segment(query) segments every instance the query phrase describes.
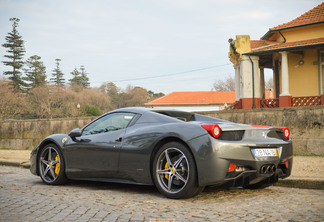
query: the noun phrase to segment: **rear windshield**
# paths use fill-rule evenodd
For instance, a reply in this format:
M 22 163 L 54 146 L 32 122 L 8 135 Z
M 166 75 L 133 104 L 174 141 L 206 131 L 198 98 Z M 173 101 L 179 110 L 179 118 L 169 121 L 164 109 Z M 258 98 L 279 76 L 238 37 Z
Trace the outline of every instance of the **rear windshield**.
M 191 121 L 195 121 L 195 114 L 190 113 L 186 112 L 176 111 L 157 111 L 153 110 L 153 112 L 156 112 L 160 114 L 175 118 L 179 120 L 181 120 L 187 122 Z
M 178 119 L 186 122 L 195 121 L 204 122 L 217 123 L 221 123 L 228 122 L 228 121 L 220 119 L 207 116 L 203 115 L 196 114 L 187 112 L 177 111 L 159 111 L 151 110 L 154 112 Z
M 219 123 L 221 123 L 230 122 L 225 120 L 220 119 L 207 116 L 203 115 L 195 114 L 194 119 L 195 117 L 195 121 L 206 122 Z

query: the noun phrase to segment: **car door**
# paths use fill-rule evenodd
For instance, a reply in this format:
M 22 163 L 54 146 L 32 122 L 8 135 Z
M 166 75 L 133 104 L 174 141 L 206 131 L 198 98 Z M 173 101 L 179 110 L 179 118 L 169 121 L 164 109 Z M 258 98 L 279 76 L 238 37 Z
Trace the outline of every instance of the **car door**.
M 122 145 L 122 139 L 125 133 L 126 128 L 136 114 L 123 112 L 119 112 L 108 114 L 96 120 L 85 127 L 82 131 L 82 136 L 77 137 L 75 141 L 71 141 L 65 145 L 66 173 L 69 178 L 100 178 L 115 177 L 118 169 L 119 152 Z

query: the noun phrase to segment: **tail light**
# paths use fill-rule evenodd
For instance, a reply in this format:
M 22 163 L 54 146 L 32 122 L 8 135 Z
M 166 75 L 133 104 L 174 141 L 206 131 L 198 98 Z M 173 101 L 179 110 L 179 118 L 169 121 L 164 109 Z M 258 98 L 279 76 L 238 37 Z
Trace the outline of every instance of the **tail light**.
M 231 172 L 235 170 L 236 166 L 235 164 L 230 164 L 229 169 L 228 167 L 228 172 Z
M 283 130 L 283 134 L 286 139 L 289 139 L 290 135 L 290 131 L 289 128 L 285 127 L 278 127 L 278 128 Z
M 207 130 L 208 133 L 215 138 L 219 138 L 219 137 L 221 134 L 221 128 L 216 124 L 205 124 L 200 126 L 202 127 L 206 130 Z

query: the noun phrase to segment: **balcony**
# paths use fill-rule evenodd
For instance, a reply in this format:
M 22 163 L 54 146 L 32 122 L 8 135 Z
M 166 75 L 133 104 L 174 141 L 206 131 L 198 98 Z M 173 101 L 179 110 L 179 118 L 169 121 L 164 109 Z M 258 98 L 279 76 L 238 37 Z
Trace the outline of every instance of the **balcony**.
M 324 105 L 324 95 L 320 95 L 322 96 L 316 96 L 296 97 L 291 97 L 291 104 L 288 106 L 280 106 L 280 98 L 270 99 L 265 99 L 257 100 L 255 101 L 260 101 L 259 104 L 256 104 L 256 108 L 270 108 L 289 107 L 296 107 L 315 106 Z M 235 103 L 225 109 L 225 110 L 242 109 L 242 106 L 241 101 L 236 101 Z

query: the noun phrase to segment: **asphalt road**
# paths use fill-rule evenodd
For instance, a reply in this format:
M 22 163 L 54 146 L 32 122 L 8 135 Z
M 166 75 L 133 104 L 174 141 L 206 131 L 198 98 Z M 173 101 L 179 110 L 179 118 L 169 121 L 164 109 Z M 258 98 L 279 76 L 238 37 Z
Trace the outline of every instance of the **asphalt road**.
M 120 184 L 77 181 L 70 182 L 63 186 L 49 186 L 42 183 L 40 178 L 30 174 L 29 169 L 5 166 L 0 166 L 0 221 L 131 221 L 292 221 L 324 221 L 324 190 L 316 190 L 278 187 L 274 186 L 260 190 L 206 188 L 201 194 L 194 198 L 182 200 L 172 200 L 164 198 L 153 186 L 144 186 Z

